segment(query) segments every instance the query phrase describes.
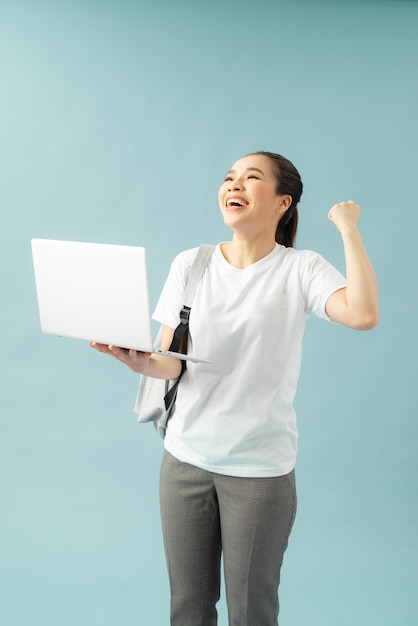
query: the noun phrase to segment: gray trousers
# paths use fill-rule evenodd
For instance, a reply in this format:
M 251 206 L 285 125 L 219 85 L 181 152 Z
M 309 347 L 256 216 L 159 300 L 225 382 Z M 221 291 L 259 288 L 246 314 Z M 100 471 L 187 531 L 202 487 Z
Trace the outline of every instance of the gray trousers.
M 278 626 L 278 590 L 281 566 L 296 512 L 296 493 L 294 472 L 274 478 L 239 478 L 212 473 L 179 461 L 165 451 L 162 463 L 160 481 L 160 498 L 163 534 L 171 592 L 171 626 L 217 626 L 216 604 L 220 597 L 221 555 L 223 553 L 226 596 L 230 626 Z

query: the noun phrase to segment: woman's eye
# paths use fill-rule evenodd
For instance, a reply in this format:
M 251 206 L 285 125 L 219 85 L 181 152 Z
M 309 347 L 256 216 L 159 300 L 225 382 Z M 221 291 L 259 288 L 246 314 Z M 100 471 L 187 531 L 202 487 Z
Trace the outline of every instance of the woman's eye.
M 224 182 L 227 182 L 232 180 L 232 178 L 230 177 L 226 177 L 224 180 Z
M 249 174 L 248 179 L 257 179 L 258 181 L 259 177 L 255 175 L 250 175 Z

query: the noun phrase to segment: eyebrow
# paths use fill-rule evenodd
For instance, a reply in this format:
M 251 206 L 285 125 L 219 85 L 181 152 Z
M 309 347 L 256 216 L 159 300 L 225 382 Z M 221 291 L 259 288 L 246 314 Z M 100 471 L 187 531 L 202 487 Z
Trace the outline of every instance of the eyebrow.
M 261 169 L 254 167 L 249 167 L 248 169 L 247 167 L 245 171 L 256 171 L 264 175 L 264 173 Z M 227 174 L 235 173 L 235 170 L 229 170 L 226 174 L 225 176 L 229 175 Z

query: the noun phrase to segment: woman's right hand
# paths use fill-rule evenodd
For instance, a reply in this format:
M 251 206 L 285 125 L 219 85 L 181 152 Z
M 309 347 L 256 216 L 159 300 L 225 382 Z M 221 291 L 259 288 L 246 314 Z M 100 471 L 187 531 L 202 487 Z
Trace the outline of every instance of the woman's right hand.
M 148 370 L 149 360 L 152 354 L 148 352 L 140 352 L 133 349 L 126 349 L 110 345 L 103 344 L 91 341 L 90 346 L 98 351 L 109 355 L 125 364 L 128 368 L 137 373 L 146 375 Z
M 126 349 L 110 345 L 103 344 L 96 342 L 91 342 L 90 346 L 98 351 L 109 355 L 125 364 L 130 369 L 134 372 L 150 377 L 162 379 L 170 379 L 174 380 L 179 377 L 182 370 L 181 361 L 175 357 L 162 355 L 148 352 L 142 352 L 131 349 Z M 168 350 L 174 334 L 174 328 L 163 326 L 162 350 Z

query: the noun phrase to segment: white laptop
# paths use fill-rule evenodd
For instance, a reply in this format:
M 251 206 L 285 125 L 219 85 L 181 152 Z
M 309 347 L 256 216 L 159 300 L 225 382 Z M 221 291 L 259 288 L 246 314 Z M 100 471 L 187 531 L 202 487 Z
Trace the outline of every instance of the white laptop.
M 196 362 L 208 362 L 190 355 L 154 350 L 153 345 L 145 249 L 143 247 L 74 242 L 45 239 L 32 239 L 32 252 L 41 326 L 43 333 L 74 338 L 143 351 L 162 354 Z

